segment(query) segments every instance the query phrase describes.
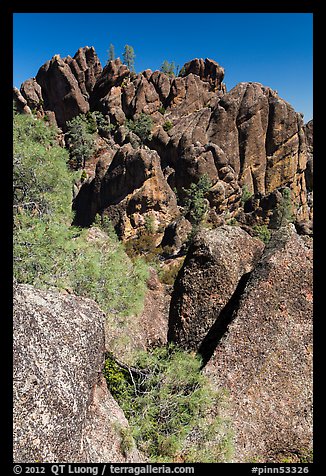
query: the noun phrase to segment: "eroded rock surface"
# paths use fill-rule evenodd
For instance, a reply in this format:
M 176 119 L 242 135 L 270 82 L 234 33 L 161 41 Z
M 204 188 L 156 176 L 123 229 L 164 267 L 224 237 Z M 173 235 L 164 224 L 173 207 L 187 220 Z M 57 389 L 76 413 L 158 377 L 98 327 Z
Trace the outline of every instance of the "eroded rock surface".
M 210 221 L 216 224 L 227 214 L 238 218 L 245 225 L 272 225 L 278 194 L 286 187 L 290 189 L 293 212 L 296 221 L 301 224 L 312 219 L 312 156 L 311 152 L 312 122 L 304 126 L 302 116 L 298 113 L 272 89 L 257 82 L 241 82 L 227 93 L 224 83 L 224 68 L 212 59 L 196 58 L 186 63 L 177 77 L 148 69 L 138 74 L 131 72 L 119 58 L 108 62 L 103 69 L 92 46 L 79 49 L 73 58 L 69 56 L 63 59 L 56 55 L 41 67 L 36 77 L 22 83 L 20 98 L 15 100 L 21 110 L 35 109 L 47 114 L 54 113 L 58 125 L 65 130 L 66 122 L 77 115 L 96 110 L 104 114 L 115 128 L 111 139 L 119 146 L 131 145 L 135 151 L 143 146 L 139 137 L 128 129 L 127 120 L 137 121 L 142 113 L 149 116 L 153 124 L 150 136 L 144 144 L 158 153 L 162 173 L 155 167 L 155 180 L 145 181 L 145 189 L 137 199 L 133 198 L 136 208 L 148 201 L 148 195 L 174 195 L 167 187 L 171 187 L 182 198 L 184 189 L 195 183 L 205 174 L 211 181 L 212 187 L 209 193 Z M 143 226 L 142 219 L 135 215 L 125 220 L 126 196 L 114 197 L 114 202 L 107 203 L 107 187 L 103 186 L 100 193 L 104 198 L 104 208 L 110 207 L 110 216 L 114 215 L 120 235 L 126 238 L 133 235 L 135 228 Z M 76 201 L 76 224 L 87 227 L 94 215 L 103 204 L 97 193 L 91 189 L 94 185 L 82 187 L 80 200 Z M 254 205 L 250 210 L 242 210 L 242 197 L 244 193 L 253 197 Z M 120 163 L 115 175 L 129 177 L 129 170 L 127 164 Z M 176 218 L 174 199 L 170 196 L 167 207 L 172 220 Z M 142 174 L 143 160 L 133 164 L 139 167 L 135 172 L 136 182 Z M 164 227 L 170 225 L 164 219 L 159 226 Z M 163 210 L 156 217 L 158 224 Z
M 119 428 L 129 426 L 122 411 L 110 394 L 101 373 L 103 368 L 105 347 L 104 336 L 104 315 L 95 303 L 88 299 L 52 291 L 37 290 L 33 286 L 15 284 L 14 289 L 14 402 L 14 436 L 13 441 L 15 462 L 77 462 L 140 462 L 142 458 L 136 449 L 132 449 L 128 455 L 124 455 L 121 448 L 121 436 Z
M 261 260 L 252 273 L 227 332 L 218 344 L 213 356 L 206 366 L 206 372 L 218 388 L 226 388 L 229 396 L 229 407 L 225 414 L 231 419 L 235 435 L 236 448 L 235 449 L 236 461 L 282 461 L 285 457 L 296 461 L 310 453 L 312 446 L 312 249 L 311 238 L 298 236 L 291 225 L 287 228 L 281 228 L 267 247 Z
M 186 349 L 199 350 L 207 334 L 213 325 L 218 326 L 223 310 L 235 292 L 242 277 L 251 272 L 258 261 L 265 245 L 259 240 L 252 237 L 239 227 L 225 225 L 213 230 L 203 230 L 198 234 L 190 248 L 185 260 L 183 267 L 176 280 L 172 297 L 170 310 L 168 339 Z M 221 322 L 222 327 L 225 322 Z

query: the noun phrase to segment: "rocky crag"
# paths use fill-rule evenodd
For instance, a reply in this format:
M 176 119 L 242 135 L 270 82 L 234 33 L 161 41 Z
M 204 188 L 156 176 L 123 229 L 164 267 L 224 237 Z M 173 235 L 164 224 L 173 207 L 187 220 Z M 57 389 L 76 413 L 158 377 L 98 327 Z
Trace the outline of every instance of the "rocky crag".
M 215 225 L 235 216 L 244 225 L 262 224 L 275 225 L 275 211 L 282 197 L 283 188 L 290 188 L 292 206 L 297 224 L 312 220 L 311 192 L 312 188 L 312 157 L 310 151 L 312 140 L 312 120 L 306 127 L 301 116 L 271 88 L 258 83 L 240 83 L 227 93 L 224 81 L 224 69 L 214 60 L 197 58 L 185 64 L 181 76 L 172 77 L 160 71 L 146 70 L 138 74 L 129 71 L 119 58 L 108 62 L 103 69 L 93 47 L 83 47 L 73 57 L 61 58 L 58 54 L 42 66 L 35 77 L 24 82 L 19 91 L 15 88 L 14 97 L 18 108 L 23 111 L 35 110 L 41 116 L 45 114 L 65 131 L 67 121 L 78 115 L 93 111 L 101 111 L 114 127 L 114 132 L 102 143 L 101 154 L 106 150 L 106 160 L 100 158 L 86 182 L 82 186 L 75 200 L 76 225 L 89 226 L 97 213 L 108 214 L 123 240 L 135 237 L 143 225 L 147 215 L 152 218 L 162 237 L 165 229 L 180 213 L 175 192 L 182 197 L 183 189 L 198 181 L 201 176 L 207 175 L 212 185 L 207 197 L 209 204 L 208 220 Z M 151 137 L 142 142 L 126 126 L 126 120 L 136 120 L 142 114 L 149 116 L 152 122 Z M 244 191 L 250 199 L 243 208 Z
M 76 185 L 74 202 L 75 224 L 88 228 L 98 214 L 109 218 L 120 238 L 128 245 L 148 229 L 163 261 L 185 259 L 172 288 L 160 284 L 155 272 L 151 272 L 143 312 L 129 329 L 127 325 L 123 332 L 131 336 L 131 346 L 142 348 L 173 342 L 183 349 L 198 353 L 203 357 L 203 370 L 217 389 L 226 389 L 229 400 L 224 416 L 232 421 L 235 447 L 234 461 L 303 461 L 312 450 L 312 266 L 313 123 L 304 124 L 302 117 L 272 89 L 257 83 L 240 83 L 227 93 L 224 82 L 224 69 L 212 59 L 195 59 L 185 64 L 178 78 L 151 69 L 135 75 L 118 58 L 102 68 L 93 47 L 79 48 L 74 57 L 61 58 L 57 55 L 41 67 L 35 78 L 25 81 L 19 90 L 14 88 L 14 99 L 18 111 L 43 117 L 61 127 L 63 145 L 67 121 L 90 111 L 100 111 L 113 126 L 110 133 L 97 138 L 98 149 L 87 166 L 87 179 Z M 104 350 L 111 351 L 120 331 L 111 329 L 95 303 L 72 295 L 65 295 L 17 285 L 15 297 L 15 460 L 92 461 L 139 462 L 145 459 L 134 446 L 127 455 L 122 451 L 120 428 L 129 424 L 99 376 L 103 366 Z M 200 183 L 201 177 L 208 177 L 210 185 L 205 192 L 205 213 L 200 227 L 186 212 L 184 199 L 192 185 Z M 128 121 L 137 119 L 143 115 L 151 118 L 151 133 L 143 140 L 128 128 Z M 273 233 L 267 246 L 258 236 L 259 227 Z M 53 387 L 52 398 L 48 390 L 49 381 Z

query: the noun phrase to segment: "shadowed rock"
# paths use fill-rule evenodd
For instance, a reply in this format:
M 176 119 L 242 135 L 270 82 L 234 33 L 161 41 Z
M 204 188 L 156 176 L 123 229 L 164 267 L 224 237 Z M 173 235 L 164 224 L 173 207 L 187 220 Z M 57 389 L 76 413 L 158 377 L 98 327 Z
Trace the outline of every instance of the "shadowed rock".
M 225 225 L 213 230 L 202 230 L 196 237 L 190 248 L 181 271 L 178 276 L 174 286 L 170 309 L 168 339 L 176 343 L 185 349 L 198 350 L 208 332 L 214 323 L 218 321 L 221 312 L 232 296 L 242 276 L 252 271 L 260 257 L 264 246 L 260 240 L 253 238 L 239 227 Z

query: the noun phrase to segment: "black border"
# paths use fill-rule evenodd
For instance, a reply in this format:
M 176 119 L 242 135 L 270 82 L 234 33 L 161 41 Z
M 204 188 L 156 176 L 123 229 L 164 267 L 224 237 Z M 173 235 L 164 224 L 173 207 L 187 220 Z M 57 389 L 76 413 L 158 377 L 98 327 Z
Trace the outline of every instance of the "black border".
M 140 5 L 135 2 L 129 5 L 118 0 L 115 3 L 95 0 L 84 4 L 80 2 L 54 1 L 40 4 L 34 1 L 14 1 L 9 4 L 0 0 L 1 65 L 1 101 L 3 121 L 1 126 L 2 148 L 2 177 L 0 189 L 2 196 L 1 230 L 2 272 L 1 288 L 6 306 L 2 306 L 3 343 L 0 347 L 1 351 L 2 376 L 1 383 L 6 382 L 6 391 L 2 391 L 3 403 L 1 407 L 2 420 L 0 424 L 1 448 L 0 461 L 3 474 L 12 474 L 12 378 L 13 374 L 12 347 L 12 220 L 12 95 L 13 77 L 12 73 L 13 51 L 13 13 L 170 13 L 312 13 L 314 24 L 314 102 L 314 164 L 315 168 L 314 183 L 314 230 L 314 294 L 314 408 L 314 463 L 309 466 L 309 474 L 319 474 L 319 467 L 322 462 L 322 446 L 320 436 L 323 430 L 320 413 L 322 406 L 321 395 L 320 354 L 322 334 L 320 326 L 324 312 L 322 299 L 322 258 L 323 242 L 320 228 L 322 224 L 321 211 L 321 191 L 323 175 L 320 166 L 325 161 L 320 144 L 322 107 L 321 102 L 322 93 L 318 94 L 323 78 L 322 72 L 318 71 L 323 47 L 321 45 L 322 38 L 321 1 L 299 0 L 266 0 L 262 2 L 239 0 L 228 0 L 215 5 L 218 11 L 211 8 L 213 2 L 207 5 L 207 9 L 200 11 L 191 4 L 190 11 L 174 10 L 165 3 L 158 5 L 159 11 L 153 11 L 152 5 Z M 252 464 L 240 463 L 225 464 L 221 463 L 203 464 L 194 464 L 196 474 L 198 469 L 206 471 L 221 469 L 223 475 L 233 470 L 238 474 L 251 474 Z M 281 465 L 267 463 L 254 465 L 260 467 L 276 467 Z M 277 35 L 277 30 L 271 34 Z M 180 7 L 174 4 L 175 9 Z M 4 111 L 8 114 L 6 119 Z

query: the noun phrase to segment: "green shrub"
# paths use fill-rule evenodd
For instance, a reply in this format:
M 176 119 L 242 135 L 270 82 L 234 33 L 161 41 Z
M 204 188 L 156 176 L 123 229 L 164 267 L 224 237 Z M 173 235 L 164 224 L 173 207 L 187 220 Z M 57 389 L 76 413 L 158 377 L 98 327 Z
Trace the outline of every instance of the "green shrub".
M 132 433 L 138 448 L 148 456 L 153 462 L 158 461 L 172 462 L 182 454 L 185 459 L 187 454 L 191 455 L 191 450 L 199 452 L 201 444 L 214 445 L 215 451 L 211 456 L 212 460 L 219 461 L 225 457 L 223 443 L 224 422 L 216 418 L 211 423 L 207 415 L 220 404 L 222 395 L 212 390 L 208 378 L 201 373 L 201 361 L 199 357 L 170 346 L 166 348 L 157 348 L 149 352 L 139 352 L 136 358 L 134 367 L 129 367 L 129 376 L 125 371 L 125 390 L 120 389 L 120 379 L 117 393 L 117 368 L 105 373 L 109 389 L 124 411 L 132 429 Z
M 30 115 L 14 115 L 13 132 L 13 193 L 14 213 L 24 210 L 39 216 L 48 215 L 60 215 L 71 219 L 72 183 L 76 175 L 67 171 L 68 153 L 56 144 L 57 129 L 52 126 L 48 126 L 42 119 L 35 120 Z
M 282 199 L 279 205 L 277 210 L 279 217 L 278 216 L 279 223 L 279 227 L 283 226 L 289 223 L 293 222 L 294 218 L 292 201 L 291 192 L 290 188 L 286 187 L 282 190 Z
M 171 121 L 166 121 L 163 125 L 164 132 L 165 130 L 166 132 L 170 130 L 171 128 L 172 130 L 173 124 Z
M 242 188 L 241 204 L 242 208 L 246 202 L 251 198 L 253 194 L 249 191 L 248 187 L 245 183 Z
M 268 244 L 271 238 L 271 233 L 267 226 L 268 225 L 255 225 L 254 227 L 253 225 L 253 230 L 256 232 L 259 238 L 260 239 L 266 244 Z
M 87 159 L 88 161 L 95 151 L 95 143 L 92 130 L 96 129 L 96 120 L 91 114 L 87 117 L 92 118 L 91 122 L 88 122 L 86 117 L 81 114 L 66 123 L 67 129 L 65 136 L 68 147 L 70 158 L 70 166 L 76 169 L 85 168 Z
M 114 233 L 112 227 L 110 233 L 92 241 L 88 239 L 88 230 L 70 226 L 73 217 L 71 209 L 72 199 L 72 185 L 76 174 L 68 170 L 67 163 L 68 156 L 67 151 L 56 145 L 57 130 L 49 127 L 41 120 L 36 121 L 31 117 L 16 115 L 14 121 L 14 275 L 18 282 L 30 284 L 40 287 L 70 288 L 74 293 L 94 299 L 102 308 L 104 312 L 125 315 L 141 312 L 148 273 L 147 265 L 139 258 L 131 262 L 127 257 L 123 247 Z
M 171 62 L 171 63 L 166 60 L 164 60 L 160 69 L 162 72 L 171 77 L 175 77 L 175 73 L 176 67 L 174 62 Z
M 146 140 L 149 140 L 151 136 L 151 131 L 153 124 L 152 118 L 148 115 L 144 113 L 142 113 L 134 120 L 130 119 L 126 121 L 126 127 L 131 131 L 135 133 L 142 141 L 142 142 L 146 142 Z
M 145 224 L 144 222 L 145 230 L 148 232 L 146 233 L 153 234 L 155 231 L 155 220 L 153 216 L 151 215 L 146 215 L 145 218 Z
M 211 186 L 211 182 L 208 176 L 205 174 L 200 177 L 198 182 L 196 183 L 193 182 L 188 189 L 183 188 L 183 190 L 185 197 L 183 201 L 185 214 L 188 215 L 189 219 L 193 224 L 198 225 L 202 220 L 204 215 L 207 210 L 207 205 L 205 201 L 205 196 Z
M 124 244 L 126 253 L 132 260 L 137 259 L 140 255 L 148 263 L 154 264 L 157 263 L 158 257 L 162 252 L 162 248 L 156 246 L 156 235 L 147 231 L 143 231 L 139 236 L 130 239 Z

